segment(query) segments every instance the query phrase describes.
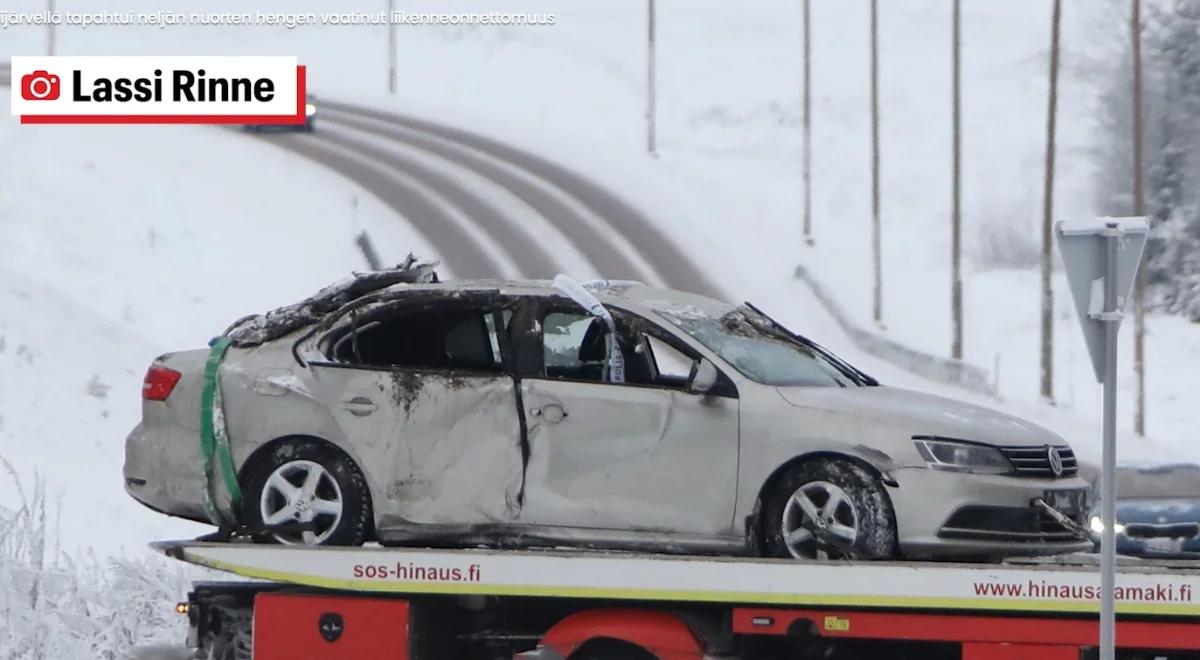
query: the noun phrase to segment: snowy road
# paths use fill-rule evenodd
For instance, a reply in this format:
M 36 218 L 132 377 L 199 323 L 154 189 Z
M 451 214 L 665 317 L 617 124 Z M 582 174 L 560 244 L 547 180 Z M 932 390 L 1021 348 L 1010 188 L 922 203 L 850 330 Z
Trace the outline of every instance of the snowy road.
M 712 294 L 721 293 L 691 259 L 641 212 L 616 195 L 567 168 L 488 137 L 422 120 L 346 103 L 320 99 L 317 129 L 312 135 L 261 133 L 261 138 L 322 163 L 363 185 L 405 218 L 446 256 L 447 266 L 459 277 L 552 277 L 555 273 L 573 270 L 554 245 L 563 242 L 584 258 L 594 272 L 608 277 L 634 279 Z M 496 199 L 483 188 L 500 188 L 509 199 Z

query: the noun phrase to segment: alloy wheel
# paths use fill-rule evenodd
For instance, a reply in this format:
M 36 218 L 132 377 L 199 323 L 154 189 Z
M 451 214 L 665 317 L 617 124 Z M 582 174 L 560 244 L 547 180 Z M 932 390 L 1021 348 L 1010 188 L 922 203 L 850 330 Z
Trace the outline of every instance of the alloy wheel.
M 328 470 L 317 462 L 306 460 L 293 460 L 278 467 L 270 474 L 262 491 L 259 504 L 262 522 L 268 527 L 292 524 L 306 525 L 307 529 L 292 531 L 283 530 L 272 532 L 272 536 L 282 544 L 318 545 L 324 543 L 338 527 L 343 513 L 343 499 L 340 487 Z
M 824 481 L 813 481 L 798 487 L 788 500 L 783 510 L 781 528 L 787 548 L 793 557 L 800 559 L 838 559 L 847 558 L 848 554 L 844 549 L 851 547 L 858 538 L 859 524 L 858 512 L 846 491 L 834 484 Z

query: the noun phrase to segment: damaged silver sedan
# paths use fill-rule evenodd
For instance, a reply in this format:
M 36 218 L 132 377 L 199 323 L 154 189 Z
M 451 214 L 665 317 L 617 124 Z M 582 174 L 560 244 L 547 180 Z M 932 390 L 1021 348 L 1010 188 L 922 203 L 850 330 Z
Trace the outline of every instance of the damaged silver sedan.
M 396 545 L 570 546 L 808 558 L 989 558 L 1086 550 L 1087 484 L 1078 477 L 1073 452 L 1058 435 L 1020 419 L 949 399 L 883 386 L 816 344 L 787 330 L 753 307 L 629 282 L 466 281 L 439 283 L 430 271 L 408 264 L 404 269 L 367 274 L 290 307 L 240 321 L 209 349 L 165 354 L 154 361 L 145 379 L 142 421 L 128 437 L 124 481 L 132 497 L 163 513 L 221 525 L 223 537 L 240 533 L 265 542 L 353 546 L 371 540 Z

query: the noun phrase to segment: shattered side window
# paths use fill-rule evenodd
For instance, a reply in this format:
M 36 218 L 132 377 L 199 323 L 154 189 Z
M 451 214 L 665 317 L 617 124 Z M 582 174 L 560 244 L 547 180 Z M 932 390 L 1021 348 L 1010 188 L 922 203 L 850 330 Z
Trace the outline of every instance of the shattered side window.
M 652 336 L 647 336 L 647 341 L 655 367 L 655 371 L 658 375 L 658 381 L 671 384 L 679 383 L 685 385 L 690 376 L 694 361 L 662 340 Z
M 354 326 L 335 342 L 332 358 L 337 361 L 366 367 L 439 369 L 468 371 L 503 372 L 503 362 L 490 310 L 475 308 L 422 308 L 401 311 Z
M 583 312 L 549 312 L 542 321 L 543 359 L 545 374 L 550 377 L 601 382 L 605 356 L 602 322 L 599 318 Z

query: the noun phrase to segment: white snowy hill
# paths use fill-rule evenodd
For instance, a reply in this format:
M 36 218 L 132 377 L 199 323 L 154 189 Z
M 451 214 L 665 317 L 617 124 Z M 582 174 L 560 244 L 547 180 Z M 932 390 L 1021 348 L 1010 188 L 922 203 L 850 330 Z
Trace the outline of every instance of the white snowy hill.
M 644 4 L 593 2 L 512 2 L 505 10 L 557 12 L 555 27 L 403 27 L 398 36 L 400 85 L 394 97 L 386 95 L 386 32 L 379 27 L 204 27 L 59 29 L 59 53 L 286 53 L 300 56 L 316 94 L 380 105 L 487 133 L 563 163 L 621 193 L 659 221 L 737 296 L 751 299 L 890 383 L 960 395 L 856 352 L 791 271 L 803 262 L 838 294 L 849 313 L 865 323 L 869 312 L 869 215 L 866 4 L 814 1 L 814 208 L 817 244 L 806 249 L 800 236 L 800 30 L 798 2 L 659 2 L 659 157 L 644 154 Z M 0 417 L 0 451 L 29 483 L 36 469 L 62 503 L 61 527 L 64 546 L 93 545 L 105 552 L 137 547 L 150 537 L 199 531 L 143 510 L 120 491 L 122 437 L 137 419 L 140 378 L 147 363 L 161 351 L 198 346 L 240 314 L 294 299 L 362 264 L 350 238 L 364 227 L 390 255 L 411 251 L 437 255 L 371 198 L 334 174 L 231 132 L 205 128 L 19 127 L 11 118 L 0 121 L 0 175 L 11 193 L 0 198 Z M 1034 379 L 1035 272 L 1027 267 L 999 269 L 977 248 L 981 236 L 1015 227 L 1018 241 L 1032 241 L 1038 219 L 1048 11 L 1041 1 L 964 4 L 965 220 L 968 239 L 968 360 L 992 370 L 999 355 L 1002 401 L 983 401 L 1033 418 L 1065 434 L 1085 456 L 1096 456 L 1098 396 L 1059 283 L 1059 408 L 1037 404 Z M 891 335 L 933 353 L 947 353 L 949 161 L 949 2 L 913 0 L 881 5 L 885 322 Z M 1173 319 L 1150 319 L 1151 440 L 1122 439 L 1125 457 L 1140 460 L 1197 459 L 1180 435 L 1197 420 L 1178 392 L 1186 390 L 1188 358 L 1200 351 L 1196 328 Z M 1089 97 L 1087 35 L 1103 17 L 1083 1 L 1067 1 L 1058 216 L 1089 215 Z M 46 35 L 38 29 L 9 29 L 0 45 L 0 57 L 40 52 Z M 320 3 L 264 3 L 263 11 L 330 11 Z M 137 9 L 140 2 L 108 1 L 88 10 Z M 408 11 L 444 11 L 444 2 L 406 3 Z M 209 2 L 209 11 L 242 10 L 240 2 Z M 475 0 L 455 4 L 464 11 L 495 9 Z M 42 5 L 22 0 L 12 10 L 39 10 Z M 3 483 L 0 504 L 15 501 Z M 1122 421 L 1131 417 L 1125 392 Z
M 1061 278 L 1056 279 L 1057 408 L 1039 403 L 1036 386 L 1036 270 L 1029 262 L 991 250 L 998 244 L 1033 250 L 1040 210 L 1049 9 L 1043 0 L 964 3 L 964 218 L 966 237 L 967 360 L 992 371 L 1004 400 L 988 399 L 922 380 L 856 350 L 793 271 L 802 263 L 834 291 L 851 318 L 870 326 L 867 3 L 813 0 L 815 247 L 805 247 L 800 232 L 801 10 L 794 0 L 659 0 L 658 157 L 645 154 L 645 19 L 643 2 L 512 0 L 505 11 L 556 12 L 554 27 L 400 27 L 397 90 L 387 95 L 386 31 L 381 27 L 279 27 L 59 28 L 61 54 L 295 54 L 308 66 L 310 87 L 319 95 L 386 107 L 485 133 L 574 168 L 643 208 L 736 297 L 750 299 L 885 382 L 965 398 L 1029 417 L 1066 435 L 1085 459 L 1098 457 L 1099 397 Z M 52 550 L 143 557 L 148 539 L 199 534 L 206 528 L 154 515 L 123 494 L 120 473 L 124 436 L 138 419 L 143 369 L 160 352 L 201 346 L 235 317 L 296 299 L 364 264 L 351 239 L 368 229 L 386 258 L 439 254 L 375 199 L 339 175 L 231 131 L 200 127 L 24 127 L 0 117 L 0 439 L 0 455 L 13 466 L 22 485 L 0 470 L 0 508 L 11 511 L 45 482 Z M 943 356 L 949 347 L 950 3 L 946 0 L 880 2 L 885 310 L 887 335 Z M 1124 34 L 1100 2 L 1065 0 L 1056 217 L 1090 216 L 1095 75 L 1103 44 Z M 1123 359 L 1121 457 L 1137 462 L 1200 461 L 1200 451 L 1186 439 L 1200 420 L 1190 401 L 1200 349 L 1200 329 L 1177 318 L 1149 318 L 1149 438 L 1129 435 L 1132 372 Z M 44 52 L 44 30 L 9 27 L 0 39 L 0 58 Z M 60 10 L 158 10 L 146 0 L 59 1 Z M 342 3 L 260 2 L 256 10 L 285 12 L 346 10 Z M 444 1 L 403 2 L 406 11 L 447 11 Z M 459 0 L 455 10 L 496 11 L 494 2 Z M 215 0 L 204 11 L 244 11 L 243 2 Z M 5 10 L 39 11 L 44 2 L 15 0 Z M 23 604 L 0 590 L 0 610 Z

